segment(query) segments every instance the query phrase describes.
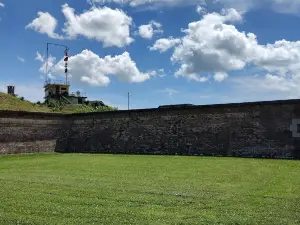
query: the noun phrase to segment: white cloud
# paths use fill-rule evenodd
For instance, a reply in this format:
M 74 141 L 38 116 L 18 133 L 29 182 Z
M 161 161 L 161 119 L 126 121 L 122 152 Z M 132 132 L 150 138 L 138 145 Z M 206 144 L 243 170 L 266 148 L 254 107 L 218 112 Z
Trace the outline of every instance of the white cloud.
M 64 4 L 62 7 L 62 11 L 66 19 L 63 30 L 65 35 L 58 35 L 55 31 L 57 27 L 57 21 L 49 12 L 38 12 L 38 17 L 25 27 L 28 29 L 32 29 L 40 33 L 45 34 L 54 39 L 75 39 L 79 36 L 83 36 L 89 39 L 94 39 L 100 42 L 102 42 L 104 47 L 108 47 L 112 46 L 121 47 L 128 45 L 134 41 L 130 36 L 130 27 L 132 23 L 132 18 L 126 15 L 126 13 L 118 9 L 113 9 L 106 7 L 101 8 L 93 7 L 89 10 L 83 12 L 82 14 L 76 15 L 74 9 L 68 6 L 68 4 Z
M 203 19 L 199 21 L 190 23 L 187 29 L 183 31 L 187 34 L 182 38 L 182 42 L 180 45 L 176 46 L 171 61 L 180 63 L 180 68 L 176 73 L 177 76 L 185 76 L 189 79 L 201 82 L 208 80 L 208 77 L 201 77 L 201 73 L 220 72 L 224 72 L 242 69 L 245 65 L 244 59 L 246 52 L 250 51 L 253 44 L 256 45 L 256 40 L 254 35 L 241 33 L 232 25 L 223 24 L 224 22 L 241 21 L 241 17 L 235 9 L 223 10 L 223 15 L 214 13 L 204 15 Z
M 52 75 L 51 71 L 56 62 L 56 58 L 50 55 L 48 58 L 48 66 L 47 63 L 47 59 L 43 56 L 37 51 L 35 60 L 40 61 L 42 64 L 39 70 L 39 71 L 44 74 L 39 77 L 44 80 L 46 78 L 50 79 L 51 80 L 55 80 L 56 77 Z
M 37 50 L 36 54 L 36 58 L 35 59 L 41 62 L 44 62 L 44 58 Z
M 258 87 L 261 86 L 266 90 L 274 90 L 280 92 L 288 92 L 300 94 L 300 92 L 298 89 L 300 82 L 299 76 L 291 78 L 276 76 L 278 75 L 267 74 L 264 79 L 264 82 L 260 82 L 260 84 L 257 84 Z
M 259 67 L 263 68 L 269 72 L 274 73 L 274 72 L 283 75 L 287 73 L 300 73 L 300 41 L 292 42 L 284 40 L 280 40 L 282 41 L 277 41 L 273 44 L 268 44 L 264 46 L 262 45 L 254 46 L 254 55 L 251 60 Z
M 150 47 L 150 50 L 156 50 L 162 53 L 162 52 L 166 52 L 169 49 L 179 44 L 180 44 L 181 40 L 177 38 L 175 39 L 172 37 L 168 37 L 170 38 L 166 38 L 158 39 L 152 47 Z
M 148 39 L 152 39 L 153 35 L 156 33 L 163 33 L 163 30 L 161 29 L 162 25 L 159 23 L 155 21 L 150 21 L 149 24 L 145 25 L 141 25 L 139 28 L 139 35 L 143 38 Z
M 46 12 L 38 12 L 38 17 L 25 27 L 27 29 L 32 29 L 39 33 L 46 34 L 51 38 L 58 39 L 63 39 L 63 37 L 55 33 L 55 32 L 57 25 L 57 21 L 50 13 Z
M 94 5 L 94 4 L 98 3 L 100 4 L 115 3 L 123 5 L 129 4 L 131 7 L 135 7 L 143 5 L 147 5 L 151 6 L 155 8 L 165 6 L 172 6 L 189 5 L 206 4 L 205 1 L 206 0 L 88 0 L 89 3 Z
M 233 8 L 225 8 L 221 10 L 221 15 L 224 17 L 220 19 L 224 21 L 222 22 L 233 22 L 231 23 L 237 22 L 241 22 L 243 21 L 242 14 L 235 9 Z
M 226 8 L 234 8 L 239 11 L 242 12 L 248 11 L 248 10 L 252 8 L 259 3 L 260 0 L 214 0 L 213 3 L 215 4 L 219 4 L 225 7 Z M 265 1 L 267 0 L 263 0 Z
M 237 96 L 232 96 L 232 99 L 229 101 L 262 101 L 267 100 L 290 99 L 295 99 L 300 98 L 300 92 L 299 88 L 300 82 L 300 74 L 295 74 L 287 76 L 281 76 L 270 74 L 265 75 L 245 76 L 240 76 L 231 78 L 232 84 L 232 88 L 235 93 L 241 93 Z
M 283 77 L 276 75 L 268 74 L 264 76 L 244 76 L 236 77 L 232 79 L 235 89 L 244 95 L 249 97 L 257 101 L 262 98 L 265 100 L 287 99 L 300 98 L 300 92 L 299 88 L 300 82 L 300 74 L 295 74 L 291 76 L 287 76 Z
M 225 80 L 228 76 L 228 74 L 223 72 L 218 72 L 214 74 L 214 80 L 220 82 Z
M 132 18 L 126 15 L 126 13 L 121 10 L 117 9 L 113 9 L 106 7 L 100 8 L 92 7 L 90 10 L 86 11 L 79 15 L 76 15 L 74 10 L 66 4 L 62 6 L 62 12 L 66 18 L 66 22 L 63 30 L 67 37 L 73 39 L 80 35 L 81 35 L 89 39 L 94 39 L 98 41 L 103 43 L 104 47 L 114 46 L 121 47 L 128 45 L 134 41 L 130 36 L 130 26 L 132 23 Z
M 17 56 L 17 58 L 20 62 L 24 63 L 25 61 L 25 59 L 19 56 Z
M 42 64 L 42 65 L 39 70 L 40 72 L 45 74 L 48 73 L 47 76 L 52 79 L 54 77 L 48 74 L 51 72 L 51 70 L 55 64 L 56 60 L 56 58 L 50 55 L 48 58 L 48 66 L 47 63 L 47 58 L 46 60 L 42 57 L 43 58 L 38 57 L 41 55 L 37 55 L 40 53 L 37 53 L 36 61 L 37 60 L 43 63 Z
M 198 5 L 196 9 L 196 12 L 199 14 L 206 14 L 207 12 L 205 8 L 203 6 L 199 5 Z
M 242 15 L 232 8 L 226 10 L 222 10 L 221 14 L 215 13 L 207 14 L 199 21 L 193 22 L 188 25 L 188 29 L 184 30 L 185 35 L 181 40 L 181 44 L 175 46 L 171 60 L 180 65 L 180 69 L 176 72 L 176 76 L 182 76 L 188 79 L 201 82 L 209 79 L 207 73 L 215 73 L 214 78 L 217 82 L 223 80 L 227 77 L 228 72 L 238 70 L 244 69 L 246 65 L 255 66 L 266 71 L 274 76 L 284 76 L 290 74 L 296 74 L 300 73 L 300 41 L 294 42 L 283 40 L 277 41 L 273 44 L 259 45 L 255 34 L 242 32 L 238 31 L 234 25 L 228 23 L 239 22 L 243 21 Z
M 4 3 L 0 2 L 0 7 L 3 7 L 1 8 L 5 7 L 5 4 Z
M 101 58 L 97 55 L 91 51 L 87 50 L 83 50 L 82 52 L 74 56 L 69 57 L 69 73 L 72 81 L 84 83 L 94 86 L 107 86 L 111 81 L 109 76 L 116 76 L 120 80 L 126 82 L 134 83 L 143 82 L 147 80 L 156 75 L 156 72 L 154 71 L 144 73 L 140 71 L 137 67 L 135 62 L 131 59 L 129 53 L 125 51 L 122 55 L 112 56 L 108 56 Z M 64 72 L 64 63 L 61 59 L 51 70 L 52 74 L 58 74 L 62 75 Z
M 122 6 L 126 5 L 130 5 L 132 7 L 142 6 L 146 6 L 145 9 L 156 9 L 162 7 L 184 6 L 191 5 L 220 5 L 226 8 L 234 8 L 241 12 L 246 12 L 253 9 L 260 8 L 265 8 L 272 9 L 277 12 L 282 13 L 287 13 L 298 14 L 300 11 L 300 1 L 296 0 L 236 0 L 179 0 L 88 0 L 89 3 L 93 5 L 98 4 L 116 3 L 122 5 Z

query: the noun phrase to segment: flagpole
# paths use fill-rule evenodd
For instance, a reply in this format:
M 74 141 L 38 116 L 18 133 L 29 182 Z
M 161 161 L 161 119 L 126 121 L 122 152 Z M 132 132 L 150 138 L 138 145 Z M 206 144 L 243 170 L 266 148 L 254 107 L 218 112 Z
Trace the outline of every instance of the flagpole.
M 65 59 L 64 57 L 65 65 L 65 71 L 66 81 L 66 85 L 68 85 L 68 49 L 66 46 L 65 55 Z

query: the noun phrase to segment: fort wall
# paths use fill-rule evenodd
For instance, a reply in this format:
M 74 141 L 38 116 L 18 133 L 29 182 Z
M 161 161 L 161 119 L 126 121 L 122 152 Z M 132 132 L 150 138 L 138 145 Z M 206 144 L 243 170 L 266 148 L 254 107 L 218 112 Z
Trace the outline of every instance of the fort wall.
M 96 113 L 65 115 L 33 113 L 0 112 L 0 153 L 43 152 L 96 153 L 142 154 L 203 155 L 284 158 L 300 158 L 300 100 L 286 100 L 281 101 L 199 106 L 191 106 L 184 108 L 164 108 Z
M 32 113 L 26 112 L 4 111 L 0 111 L 0 154 L 16 154 L 23 153 L 46 152 L 65 151 L 67 144 L 68 131 L 71 125 L 70 121 L 66 116 L 54 114 Z

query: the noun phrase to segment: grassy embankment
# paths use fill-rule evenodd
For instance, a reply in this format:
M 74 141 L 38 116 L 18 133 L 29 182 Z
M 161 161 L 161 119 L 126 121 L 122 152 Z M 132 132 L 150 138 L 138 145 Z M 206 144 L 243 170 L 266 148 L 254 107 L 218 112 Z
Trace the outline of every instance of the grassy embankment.
M 6 94 L 0 92 L 0 110 L 22 111 L 31 112 L 35 112 L 56 113 L 64 113 L 68 114 L 73 113 L 82 113 L 95 112 L 110 111 L 117 110 L 117 108 L 111 107 L 100 107 L 96 108 L 96 109 L 90 106 L 82 105 L 66 105 L 62 104 L 60 105 L 56 105 L 53 107 L 48 107 L 48 106 L 44 104 L 40 104 L 32 103 L 26 100 L 13 96 Z

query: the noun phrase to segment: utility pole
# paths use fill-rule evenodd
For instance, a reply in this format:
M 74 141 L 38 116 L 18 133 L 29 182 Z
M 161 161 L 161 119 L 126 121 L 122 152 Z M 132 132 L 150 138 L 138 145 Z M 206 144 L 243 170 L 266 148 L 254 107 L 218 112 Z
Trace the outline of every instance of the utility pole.
M 130 109 L 130 93 L 128 91 L 128 112 Z

